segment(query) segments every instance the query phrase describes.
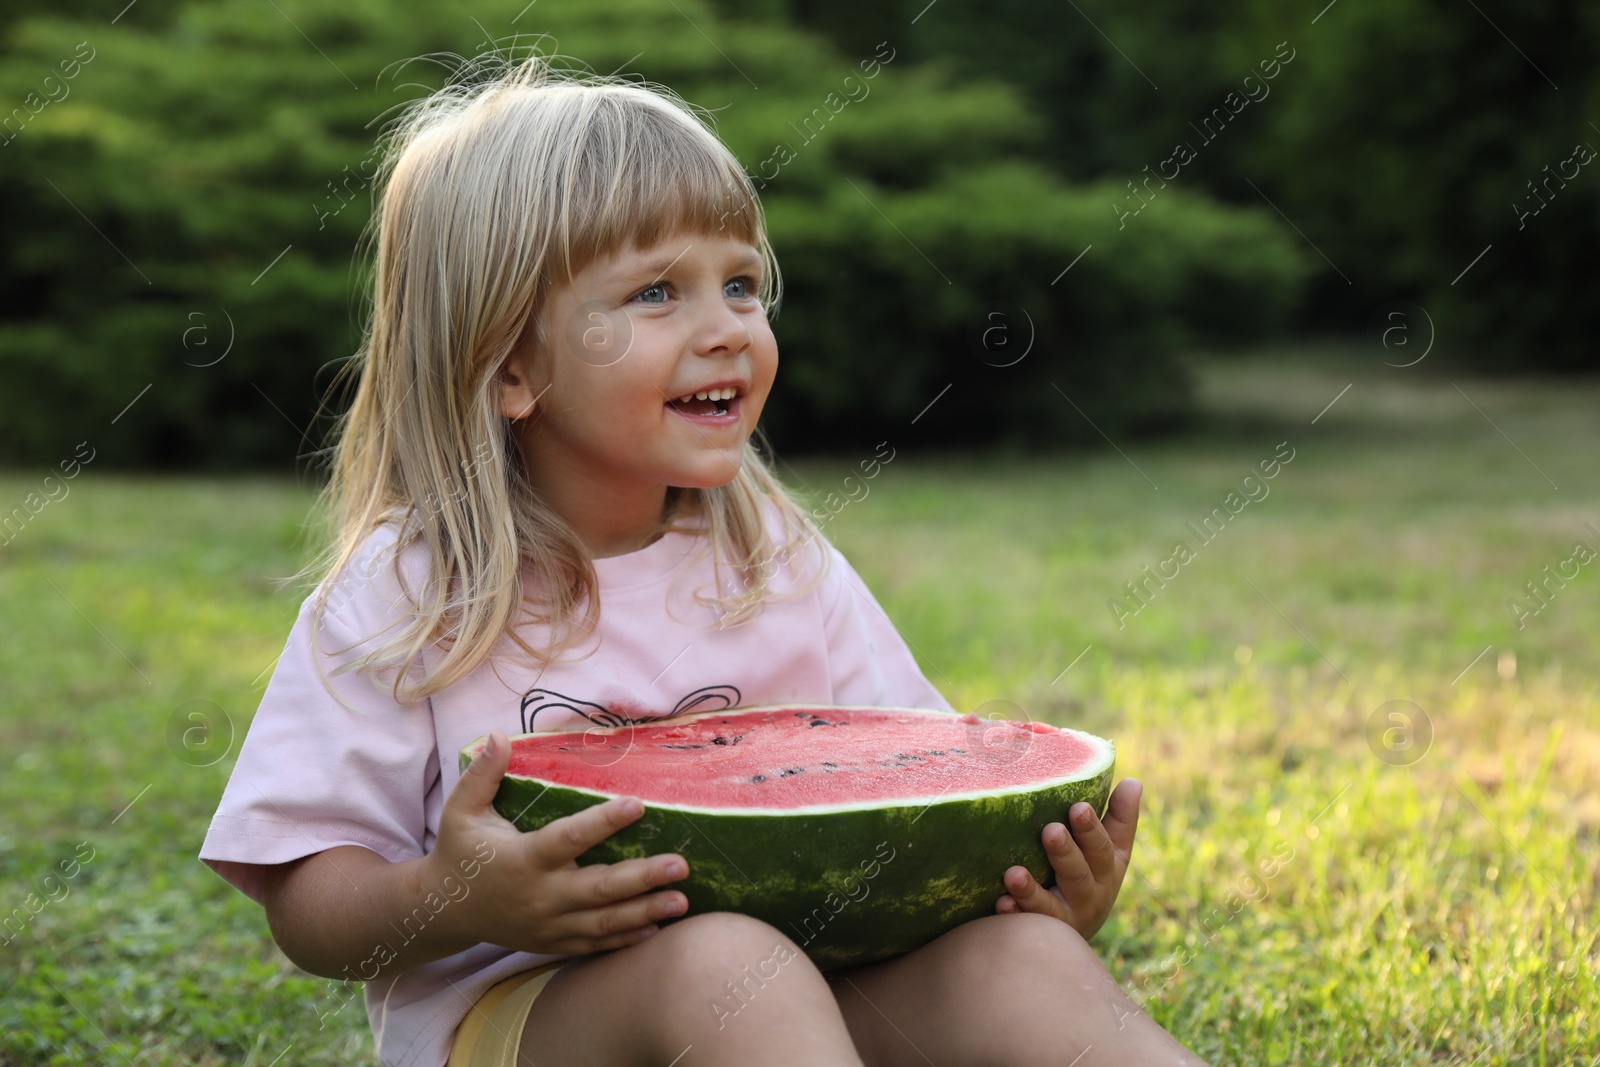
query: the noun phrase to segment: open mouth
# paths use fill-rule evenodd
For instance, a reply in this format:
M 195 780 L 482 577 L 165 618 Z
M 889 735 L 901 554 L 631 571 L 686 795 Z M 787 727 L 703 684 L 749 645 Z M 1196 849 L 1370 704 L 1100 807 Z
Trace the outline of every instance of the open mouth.
M 741 398 L 736 389 L 731 387 L 680 397 L 668 402 L 666 406 L 678 413 L 695 421 L 704 420 L 714 422 L 736 421 Z

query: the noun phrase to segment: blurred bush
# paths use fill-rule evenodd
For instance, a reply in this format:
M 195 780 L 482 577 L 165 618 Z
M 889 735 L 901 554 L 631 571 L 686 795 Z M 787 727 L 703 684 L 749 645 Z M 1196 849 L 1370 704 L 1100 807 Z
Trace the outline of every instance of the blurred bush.
M 105 465 L 280 466 L 323 445 L 321 426 L 304 432 L 336 366 L 358 345 L 366 270 L 352 255 L 370 211 L 374 119 L 444 80 L 442 65 L 404 60 L 442 51 L 471 55 L 523 33 L 520 44 L 575 57 L 592 70 L 638 73 L 713 111 L 719 130 L 763 188 L 787 294 L 774 324 L 784 361 L 764 424 L 779 449 L 850 448 L 913 432 L 950 444 L 1002 441 L 1036 446 L 1171 425 L 1187 411 L 1188 384 L 1175 355 L 1188 345 L 1257 335 L 1282 327 L 1310 267 L 1300 240 L 1265 207 L 1223 207 L 1186 188 L 1162 192 L 1162 209 L 1119 222 L 1104 206 L 1116 187 L 1072 182 L 1031 160 L 1048 156 L 1049 125 L 1019 91 L 992 79 L 966 79 L 945 63 L 908 64 L 893 39 L 849 52 L 776 19 L 726 19 L 690 0 L 621 0 L 601 6 L 554 0 L 407 5 L 375 2 L 162 3 L 92 20 L 72 1 L 46 15 L 5 16 L 0 98 L 16 117 L 0 150 L 0 195 L 6 199 L 0 317 L 0 461 L 50 464 L 95 433 Z M 761 169 L 782 142 L 794 157 L 775 172 Z M 860 64 L 890 58 L 870 80 Z
M 1228 203 L 1262 207 L 1269 196 L 1331 262 L 1311 253 L 1318 274 L 1294 324 L 1301 329 L 1360 331 L 1380 304 L 1400 299 L 1426 306 L 1450 351 L 1490 368 L 1592 369 L 1600 366 L 1597 249 L 1600 232 L 1600 178 L 1580 159 L 1600 149 L 1600 6 L 1567 0 L 1525 5 L 1507 0 L 1277 3 L 1273 0 L 1220 4 L 1198 0 L 1079 0 L 1061 6 L 1029 0 L 927 6 L 927 0 L 769 0 L 768 18 L 804 17 L 847 49 L 910 24 L 905 50 L 910 61 L 945 63 L 966 77 L 1001 77 L 1022 90 L 1050 128 L 1042 159 L 1073 182 L 1105 179 L 1119 185 L 1169 156 L 1176 141 L 1205 144 L 1196 127 L 1232 93 L 1266 94 L 1244 106 L 1178 181 Z M 1281 42 L 1295 55 L 1263 89 L 1261 62 L 1272 60 Z M 729 13 L 744 5 L 716 0 Z

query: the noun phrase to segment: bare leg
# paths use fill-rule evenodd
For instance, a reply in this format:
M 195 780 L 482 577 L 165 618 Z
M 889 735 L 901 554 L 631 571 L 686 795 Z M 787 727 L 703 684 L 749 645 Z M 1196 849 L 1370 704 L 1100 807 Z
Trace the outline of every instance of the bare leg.
M 1157 1025 L 1127 997 L 1083 938 L 1065 922 L 1032 912 L 986 916 L 967 923 L 915 951 L 889 961 L 828 972 L 827 977 L 860 1054 L 870 1067 L 987 1067 L 999 1064 L 1036 1064 L 1054 1067 L 1129 1067 L 1149 1065 L 1203 1067 L 1203 1062 Z
M 711 912 L 685 918 L 628 947 L 577 959 L 557 972 L 534 1002 L 524 1031 L 522 1064 L 600 1065 L 604 1067 L 714 1067 L 751 1064 L 862 1067 L 827 981 L 791 939 L 767 923 L 735 913 Z

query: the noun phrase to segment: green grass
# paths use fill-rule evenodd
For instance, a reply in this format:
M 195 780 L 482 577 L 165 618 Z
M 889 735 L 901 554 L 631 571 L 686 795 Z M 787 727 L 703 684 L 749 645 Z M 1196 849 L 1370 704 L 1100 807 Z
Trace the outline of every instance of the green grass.
M 1147 800 L 1133 870 L 1096 948 L 1150 1014 L 1214 1063 L 1555 1064 L 1591 1063 L 1600 1042 L 1596 917 L 1600 783 L 1600 560 L 1585 567 L 1521 630 L 1506 603 L 1581 540 L 1600 551 L 1599 422 L 1596 384 L 1454 380 L 1299 349 L 1207 368 L 1205 427 L 1184 438 L 1062 459 L 928 458 L 912 433 L 885 432 L 899 454 L 826 529 L 877 592 L 935 682 L 958 708 L 1023 714 L 1115 737 L 1121 772 L 1144 780 Z M 95 855 L 0 952 L 0 1064 L 271 1064 L 329 1064 L 373 1061 L 363 1007 L 342 985 L 300 974 L 272 945 L 262 913 L 193 858 L 299 598 L 272 581 L 298 566 L 307 493 L 290 482 L 130 478 L 90 468 L 0 551 L 0 751 L 0 914 L 9 914 L 85 841 Z M 1296 456 L 1208 545 L 1187 530 L 1283 440 Z M 1196 556 L 1120 627 L 1106 603 L 1184 538 Z M 867 456 L 798 462 L 785 474 L 822 496 Z M 1382 713 L 1399 708 L 1432 733 L 1428 749 L 1384 747 Z M 37 476 L 0 477 L 0 506 L 22 502 Z M 175 739 L 197 710 L 216 731 Z

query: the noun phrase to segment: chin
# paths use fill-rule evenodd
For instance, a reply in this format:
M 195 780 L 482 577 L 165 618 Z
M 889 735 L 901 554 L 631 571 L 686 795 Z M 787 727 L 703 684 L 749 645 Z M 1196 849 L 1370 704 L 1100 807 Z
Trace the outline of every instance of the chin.
M 711 471 L 701 477 L 684 477 L 668 484 L 681 489 L 708 489 L 717 488 L 731 484 L 738 477 L 739 469 L 718 463 L 719 471 Z

